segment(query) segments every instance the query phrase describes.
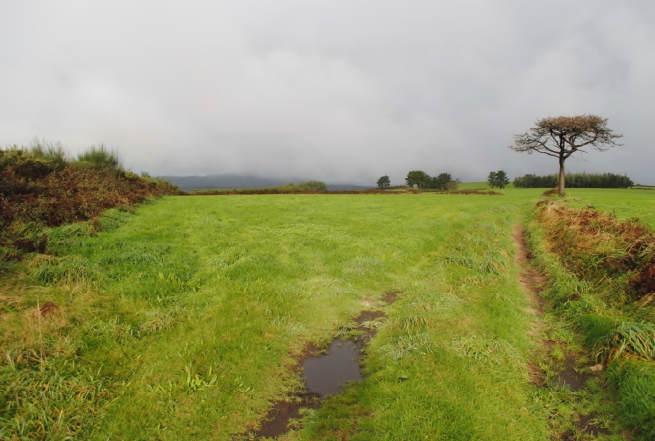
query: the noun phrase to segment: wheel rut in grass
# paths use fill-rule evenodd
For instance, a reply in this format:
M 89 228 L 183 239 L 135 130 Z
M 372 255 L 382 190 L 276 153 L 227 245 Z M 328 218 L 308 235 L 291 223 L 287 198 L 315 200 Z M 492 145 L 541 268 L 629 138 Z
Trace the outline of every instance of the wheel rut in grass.
M 347 338 L 335 338 L 326 351 L 321 351 L 314 345 L 310 345 L 305 351 L 299 362 L 299 367 L 305 385 L 304 390 L 296 394 L 288 401 L 277 401 L 267 415 L 260 428 L 255 435 L 256 439 L 265 438 L 275 438 L 288 432 L 291 428 L 289 424 L 292 419 L 300 418 L 302 409 L 309 409 L 319 407 L 322 399 L 341 392 L 346 383 L 362 381 L 362 377 L 360 359 L 364 352 L 367 344 L 377 333 L 376 327 L 371 326 L 376 320 L 387 316 L 385 312 L 377 310 L 363 310 L 354 320 L 355 326 L 350 329 L 358 332 L 358 336 Z M 398 293 L 390 292 L 382 296 L 382 301 L 388 306 L 397 300 Z
M 545 283 L 546 279 L 542 273 L 536 268 L 530 265 L 533 258 L 528 245 L 525 231 L 521 224 L 517 224 L 513 230 L 512 235 L 516 248 L 515 261 L 516 265 L 522 270 L 519 276 L 519 282 L 530 303 L 529 310 L 540 316 L 543 312 L 544 302 L 539 293 L 542 289 Z M 536 324 L 532 331 L 532 335 L 536 334 L 538 330 Z
M 528 310 L 536 315 L 532 328 L 527 332 L 532 336 L 539 336 L 542 329 L 542 323 L 539 319 L 544 313 L 545 301 L 540 295 L 547 281 L 546 277 L 532 264 L 533 257 L 528 244 L 524 228 L 521 224 L 517 224 L 512 231 L 512 235 L 516 248 L 515 263 L 521 269 L 518 279 L 521 286 L 529 301 Z M 550 384 L 557 387 L 567 387 L 575 392 L 583 389 L 589 376 L 579 372 L 576 368 L 576 354 L 568 353 L 565 357 L 557 375 L 547 382 L 540 368 L 532 363 L 528 366 L 531 382 L 540 387 L 546 387 Z M 591 423 L 592 416 L 580 415 L 577 421 L 577 426 L 580 433 L 595 435 L 603 431 Z M 552 340 L 545 339 L 540 342 L 540 348 L 535 352 L 543 352 L 547 356 L 556 343 Z M 567 437 L 566 433 L 562 439 L 566 440 L 573 439 L 572 435 Z

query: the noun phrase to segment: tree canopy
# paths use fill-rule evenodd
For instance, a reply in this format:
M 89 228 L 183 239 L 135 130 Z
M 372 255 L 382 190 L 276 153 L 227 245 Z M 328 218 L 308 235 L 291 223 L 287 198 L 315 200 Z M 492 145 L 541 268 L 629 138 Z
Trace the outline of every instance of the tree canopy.
M 509 183 L 509 179 L 506 174 L 503 170 L 495 171 L 490 172 L 488 178 L 487 182 L 491 187 L 492 189 L 496 187 L 502 189 Z
M 588 114 L 569 117 L 562 116 L 544 118 L 536 121 L 536 127 L 531 128 L 527 133 L 515 135 L 515 145 L 509 147 L 513 150 L 530 154 L 536 152 L 558 158 L 560 167 L 558 187 L 560 195 L 564 195 L 565 189 L 565 182 L 564 161 L 577 152 L 586 153 L 591 149 L 601 151 L 620 145 L 615 141 L 623 135 L 615 134 L 607 125 L 608 119 L 595 115 Z
M 431 178 L 428 174 L 423 171 L 416 170 L 414 171 L 410 171 L 407 176 L 405 180 L 407 186 L 412 187 L 416 186 L 420 188 L 426 188 L 429 186 Z
M 381 177 L 380 177 L 377 182 L 377 184 L 378 188 L 382 189 L 390 187 L 390 178 L 386 175 Z

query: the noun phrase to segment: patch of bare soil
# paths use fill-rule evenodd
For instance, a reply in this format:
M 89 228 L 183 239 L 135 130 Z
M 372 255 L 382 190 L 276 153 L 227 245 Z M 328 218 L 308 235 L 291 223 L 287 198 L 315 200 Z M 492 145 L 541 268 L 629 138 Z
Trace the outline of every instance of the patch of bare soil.
M 58 310 L 59 310 L 59 306 L 57 306 L 54 302 L 50 301 L 47 302 L 42 304 L 32 313 L 33 317 L 44 317 Z
M 516 247 L 515 260 L 516 265 L 522 270 L 519 276 L 519 281 L 524 291 L 530 302 L 529 310 L 539 316 L 543 311 L 544 301 L 539 295 L 546 281 L 544 275 L 540 273 L 538 269 L 530 265 L 532 260 L 532 256 L 528 246 L 525 232 L 521 224 L 517 224 L 512 232 L 512 236 Z M 538 331 L 536 323 L 532 333 L 533 336 Z
M 532 258 L 532 254 L 529 249 L 524 229 L 521 224 L 517 224 L 511 233 L 516 247 L 515 260 L 515 264 L 521 269 L 518 279 L 521 286 L 529 301 L 529 305 L 528 310 L 535 315 L 531 328 L 528 332 L 529 335 L 536 336 L 540 333 L 540 322 L 539 318 L 543 312 L 544 302 L 539 293 L 545 284 L 546 280 L 543 274 L 536 268 L 530 265 Z M 531 362 L 527 365 L 529 373 L 530 381 L 537 386 L 543 386 L 545 379 L 543 371 L 537 364 Z M 547 352 L 551 346 L 548 341 L 542 341 L 540 349 L 536 352 Z

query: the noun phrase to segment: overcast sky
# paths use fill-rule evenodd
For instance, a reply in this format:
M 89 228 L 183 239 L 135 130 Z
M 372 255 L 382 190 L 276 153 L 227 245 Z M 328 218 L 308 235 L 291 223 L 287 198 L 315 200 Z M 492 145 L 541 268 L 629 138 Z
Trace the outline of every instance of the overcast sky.
M 370 183 L 386 173 L 399 185 L 409 170 L 420 169 L 433 175 L 445 171 L 465 181 L 484 180 L 490 170 L 505 169 L 512 178 L 526 173 L 556 173 L 556 159 L 547 156 L 520 154 L 508 149 L 514 134 L 527 130 L 539 117 L 593 113 L 609 118 L 609 126 L 623 135 L 623 147 L 567 161 L 568 171 L 606 171 L 626 173 L 639 183 L 655 184 L 655 120 L 655 3 L 651 0 L 551 0 L 547 1 L 485 0 L 439 2 L 432 0 L 163 0 L 59 1 L 0 0 L 0 144 L 28 144 L 35 137 L 61 143 L 73 153 L 100 142 L 118 150 L 126 166 L 136 171 L 179 175 L 235 172 L 275 177 L 298 176 L 335 182 Z

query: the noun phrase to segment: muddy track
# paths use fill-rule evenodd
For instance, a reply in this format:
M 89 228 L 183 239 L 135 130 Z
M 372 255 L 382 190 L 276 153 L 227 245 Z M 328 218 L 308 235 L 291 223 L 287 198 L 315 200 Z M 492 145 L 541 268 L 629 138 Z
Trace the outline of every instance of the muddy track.
M 547 355 L 555 343 L 551 340 L 538 338 L 542 333 L 544 324 L 541 318 L 544 312 L 545 301 L 540 295 L 547 282 L 547 278 L 535 267 L 531 265 L 533 258 L 528 246 L 525 229 L 521 224 L 517 224 L 512 231 L 512 235 L 516 248 L 515 263 L 521 271 L 518 277 L 519 282 L 529 302 L 528 310 L 535 315 L 531 328 L 527 333 L 534 337 L 537 346 L 534 351 L 535 358 L 539 358 Z M 578 391 L 584 388 L 589 375 L 581 374 L 576 367 L 576 353 L 568 353 L 558 374 L 552 379 L 547 382 L 541 369 L 533 363 L 528 364 L 528 368 L 531 382 L 538 387 L 548 387 L 552 385 L 565 386 L 574 391 Z M 597 435 L 605 431 L 590 423 L 592 415 L 578 415 L 577 426 L 581 434 Z M 564 434 L 562 438 L 557 439 L 569 440 L 578 439 L 571 434 Z
M 539 316 L 543 311 L 544 302 L 538 293 L 543 289 L 546 279 L 542 273 L 536 268 L 530 265 L 532 258 L 532 254 L 529 250 L 526 235 L 524 228 L 521 224 L 517 224 L 513 230 L 512 235 L 516 248 L 515 259 L 515 263 L 521 270 L 519 277 L 519 281 L 530 303 L 529 310 Z
M 516 266 L 520 269 L 518 280 L 529 302 L 528 311 L 534 315 L 531 328 L 527 333 L 536 339 L 541 333 L 543 327 L 541 319 L 545 302 L 539 295 L 544 286 L 546 279 L 538 269 L 531 265 L 532 257 L 527 241 L 525 229 L 519 222 L 515 226 L 512 232 L 512 237 L 515 244 L 516 252 L 514 257 Z M 537 386 L 542 387 L 545 379 L 541 369 L 535 363 L 531 362 L 527 366 L 529 373 L 530 381 Z M 539 353 L 548 350 L 550 342 L 540 340 L 535 342 L 538 346 L 535 350 L 535 357 L 539 359 Z

